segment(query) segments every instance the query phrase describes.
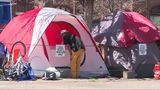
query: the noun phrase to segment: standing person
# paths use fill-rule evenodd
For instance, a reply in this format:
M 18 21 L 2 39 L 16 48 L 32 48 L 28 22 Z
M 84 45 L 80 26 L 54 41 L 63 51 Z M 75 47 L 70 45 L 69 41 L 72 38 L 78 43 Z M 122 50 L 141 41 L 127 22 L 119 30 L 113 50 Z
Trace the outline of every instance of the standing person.
M 71 77 L 74 78 L 78 78 L 80 73 L 80 65 L 82 57 L 83 56 L 85 51 L 85 47 L 83 43 L 80 38 L 72 34 L 66 30 L 62 30 L 61 33 L 63 40 L 65 45 L 68 45 L 70 49 L 68 50 L 70 50 L 71 58 L 71 66 L 70 64 L 71 70 Z

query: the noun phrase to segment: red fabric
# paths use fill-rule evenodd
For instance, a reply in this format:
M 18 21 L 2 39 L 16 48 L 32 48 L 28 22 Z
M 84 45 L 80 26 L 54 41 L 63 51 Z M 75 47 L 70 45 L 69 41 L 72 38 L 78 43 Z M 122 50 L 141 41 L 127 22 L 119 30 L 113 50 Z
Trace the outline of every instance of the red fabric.
M 65 29 L 69 31 L 71 33 L 75 35 L 80 37 L 79 33 L 77 32 L 76 31 L 74 27 L 69 24 L 65 22 L 53 22 L 47 27 L 47 31 L 46 29 L 45 33 L 47 37 L 47 40 L 49 40 L 48 43 L 49 41 L 49 45 L 54 45 L 63 43 L 62 42 L 62 36 L 60 34 L 61 30 Z
M 5 28 L 1 34 L 0 37 L 0 41 L 4 43 L 10 52 L 11 52 L 12 45 L 16 42 L 19 41 L 23 42 L 26 46 L 26 50 L 27 49 L 26 51 L 29 51 L 28 49 L 30 48 L 31 40 L 32 37 L 31 37 L 33 33 L 33 29 L 35 21 L 37 15 L 40 10 L 41 9 L 35 9 L 37 10 L 32 10 L 27 12 L 24 14 L 22 14 L 16 17 L 11 21 L 10 22 Z M 26 54 L 25 59 L 28 54 L 28 52 L 26 52 Z
M 33 36 L 33 29 L 35 24 L 35 20 L 37 16 L 38 12 L 42 9 L 37 9 L 29 11 L 24 14 L 22 14 L 14 18 L 6 27 L 0 36 L 0 41 L 4 43 L 7 47 L 10 52 L 12 47 L 15 42 L 20 41 L 24 43 L 26 47 L 26 54 L 24 58 L 24 60 L 27 60 L 27 58 L 29 51 L 32 39 L 35 39 L 31 36 Z M 49 24 L 49 25 L 44 33 L 48 41 L 50 46 L 52 45 L 61 44 L 62 42 L 62 37 L 60 35 L 60 31 L 64 29 L 66 29 L 70 32 L 80 37 L 79 33 L 75 30 L 74 26 L 73 26 L 66 22 L 53 22 Z M 48 53 L 47 55 L 46 49 L 44 46 L 43 49 L 45 53 L 46 57 L 47 57 Z M 83 27 L 86 32 L 89 33 L 85 27 L 78 21 Z M 38 31 L 35 33 L 39 33 L 38 30 L 39 29 L 35 29 Z M 42 24 L 44 23 L 42 22 L 41 22 Z M 91 38 L 91 35 L 89 34 L 90 36 Z M 44 44 L 43 41 L 42 44 Z
M 121 38 L 120 42 L 120 46 L 122 47 L 126 47 L 131 45 L 135 43 L 136 42 L 147 43 L 155 41 L 160 39 L 160 31 L 158 29 L 150 20 L 143 16 L 135 12 L 124 12 L 123 15 L 124 13 L 123 17 L 124 16 L 122 29 L 123 35 Z
M 15 65 L 16 63 L 20 53 L 20 49 L 14 49 L 13 54 L 13 61 Z

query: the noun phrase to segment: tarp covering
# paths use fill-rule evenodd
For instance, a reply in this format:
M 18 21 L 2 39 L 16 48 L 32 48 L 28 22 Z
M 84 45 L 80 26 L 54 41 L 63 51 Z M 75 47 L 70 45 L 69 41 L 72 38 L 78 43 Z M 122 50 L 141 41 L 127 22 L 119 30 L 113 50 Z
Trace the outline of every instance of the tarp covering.
M 160 62 L 160 54 L 159 56 L 160 51 L 156 44 L 157 43 L 147 43 L 149 44 L 141 43 L 137 43 L 139 44 L 135 44 L 130 47 L 126 48 L 109 47 L 108 46 L 107 53 L 107 63 L 106 63 L 108 67 L 112 67 L 123 70 L 128 70 L 135 71 L 138 75 L 140 77 L 148 77 L 153 76 L 153 68 L 156 63 Z
M 118 11 L 112 15 L 108 16 L 97 25 L 92 32 L 92 35 L 97 43 L 105 45 L 107 58 L 106 63 L 108 67 L 117 68 L 115 69 L 134 71 L 138 74 L 139 77 L 144 77 L 153 76 L 153 66 L 160 61 L 160 54 L 159 56 L 160 51 L 155 42 L 156 41 L 160 39 L 160 32 L 158 29 L 150 20 L 143 16 L 138 13 L 134 12 Z
M 108 59 L 109 61 L 107 64 L 107 66 L 116 66 L 116 68 L 118 63 L 119 65 L 119 67 L 124 66 L 126 70 L 127 69 L 128 70 L 137 69 L 137 66 L 143 62 L 143 64 L 148 63 L 146 62 L 151 62 L 153 64 L 156 62 L 160 61 L 160 54 L 159 56 L 160 51 L 156 44 L 154 43 L 145 44 L 139 43 L 140 44 L 136 44 L 128 48 L 123 48 L 109 47 L 109 50 L 107 52 L 109 53 L 107 53 L 109 57 Z M 146 47 L 146 49 L 142 51 L 141 51 L 141 45 L 145 45 Z M 145 53 L 143 54 L 141 54 L 141 52 Z
M 132 45 L 137 42 L 143 43 L 147 43 L 155 41 L 160 39 L 160 32 L 156 26 L 149 20 L 145 17 L 139 14 L 140 13 L 132 12 L 118 11 L 118 12 L 113 14 L 113 15 L 106 17 L 106 19 L 101 22 L 99 26 L 98 24 L 94 29 L 92 33 L 93 37 L 95 38 L 96 42 L 98 42 L 102 44 L 107 44 L 107 46 L 122 47 L 127 47 Z

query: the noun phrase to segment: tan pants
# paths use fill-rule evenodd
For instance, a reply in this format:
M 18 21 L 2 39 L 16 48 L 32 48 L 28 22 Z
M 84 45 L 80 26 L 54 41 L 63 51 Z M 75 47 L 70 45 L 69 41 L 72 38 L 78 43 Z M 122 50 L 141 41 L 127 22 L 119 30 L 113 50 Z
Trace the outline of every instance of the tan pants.
M 71 77 L 74 78 L 78 78 L 80 73 L 80 66 L 82 58 L 82 57 L 84 54 L 84 49 L 80 49 L 76 52 L 72 52 L 71 61 L 71 65 L 70 63 L 71 67 Z

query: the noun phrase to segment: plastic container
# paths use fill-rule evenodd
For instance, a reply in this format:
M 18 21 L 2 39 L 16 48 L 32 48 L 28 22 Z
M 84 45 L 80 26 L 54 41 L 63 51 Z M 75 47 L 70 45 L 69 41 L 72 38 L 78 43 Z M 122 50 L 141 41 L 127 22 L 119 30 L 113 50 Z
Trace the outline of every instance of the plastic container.
M 160 80 L 160 64 L 155 64 L 154 68 L 153 72 L 154 70 L 154 79 L 159 80 Z

